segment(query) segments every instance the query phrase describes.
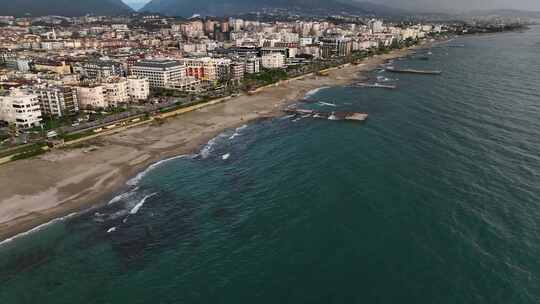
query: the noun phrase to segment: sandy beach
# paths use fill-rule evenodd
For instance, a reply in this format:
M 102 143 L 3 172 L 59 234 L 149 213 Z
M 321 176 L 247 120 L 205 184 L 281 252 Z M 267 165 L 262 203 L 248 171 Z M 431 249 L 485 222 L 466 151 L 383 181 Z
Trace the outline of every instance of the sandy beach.
M 127 181 L 152 163 L 172 156 L 197 152 L 209 140 L 225 130 L 240 126 L 256 119 L 281 115 L 283 107 L 301 98 L 309 91 L 320 87 L 345 85 L 361 77 L 362 73 L 375 69 L 387 60 L 407 55 L 408 50 L 399 50 L 367 59 L 361 64 L 348 66 L 333 70 L 326 77 L 308 76 L 302 79 L 292 80 L 275 87 L 267 88 L 251 96 L 243 95 L 219 104 L 213 105 L 169 119 L 159 124 L 153 123 L 133 128 L 114 134 L 92 139 L 77 147 L 57 149 L 36 158 L 17 161 L 0 166 L 0 241 L 62 216 L 105 203 L 124 187 Z

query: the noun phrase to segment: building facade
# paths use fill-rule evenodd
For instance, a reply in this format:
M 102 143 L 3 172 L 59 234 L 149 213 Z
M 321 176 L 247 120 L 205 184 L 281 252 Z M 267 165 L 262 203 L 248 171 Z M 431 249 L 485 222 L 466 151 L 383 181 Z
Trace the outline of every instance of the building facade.
M 285 56 L 281 53 L 269 53 L 271 54 L 263 55 L 261 59 L 261 63 L 264 68 L 271 69 L 283 68 L 285 65 Z
M 129 98 L 133 101 L 142 101 L 148 99 L 150 92 L 150 85 L 148 79 L 140 77 L 134 76 L 130 76 L 127 78 L 128 88 L 128 92 Z
M 131 75 L 148 79 L 151 88 L 164 88 L 175 82 L 181 81 L 186 75 L 186 69 L 184 65 L 177 61 L 171 60 L 145 60 L 134 63 L 131 69 Z
M 261 62 L 261 58 L 253 56 L 254 57 L 250 57 L 246 58 L 245 63 L 245 73 L 248 74 L 252 74 L 259 73 L 260 71 Z
M 86 109 L 90 109 L 107 108 L 108 104 L 105 97 L 106 90 L 104 86 L 100 85 L 93 85 L 95 86 L 77 87 L 76 89 L 77 93 L 77 97 L 79 101 L 80 107 Z
M 116 107 L 122 103 L 126 103 L 129 101 L 128 88 L 128 83 L 126 78 L 113 78 L 101 84 L 104 88 L 105 99 L 108 107 Z
M 42 115 L 39 102 L 37 95 L 20 89 L 15 89 L 0 97 L 0 119 L 11 124 L 15 124 L 17 128 L 24 129 L 40 126 L 42 119 Z
M 337 37 L 328 37 L 326 38 L 321 38 L 320 42 L 322 43 L 321 48 L 321 54 L 323 58 L 342 57 L 350 55 L 352 51 L 352 40 L 347 38 Z
M 96 61 L 86 62 L 83 66 L 84 73 L 86 77 L 93 79 L 98 79 L 98 80 L 116 76 L 123 76 L 123 69 L 121 64 L 117 62 L 109 60 L 100 60 Z
M 46 86 L 35 88 L 33 91 L 38 97 L 43 116 L 52 117 L 56 118 L 74 115 L 79 112 L 79 104 L 76 90 L 70 87 L 54 86 Z

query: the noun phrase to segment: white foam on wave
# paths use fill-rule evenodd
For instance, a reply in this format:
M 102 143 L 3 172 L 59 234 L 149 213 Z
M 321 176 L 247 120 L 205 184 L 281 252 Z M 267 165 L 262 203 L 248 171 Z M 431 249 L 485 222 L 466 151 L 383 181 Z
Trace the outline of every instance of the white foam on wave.
M 280 118 L 282 120 L 284 120 L 292 118 L 296 116 L 297 115 L 291 114 L 289 115 L 287 115 Z
M 123 200 L 128 199 L 135 194 L 139 187 L 136 187 L 129 191 L 116 196 L 110 200 L 107 204 L 107 205 L 111 205 L 118 202 Z
M 243 135 L 239 132 L 247 128 L 249 126 L 245 124 L 240 127 L 236 128 L 234 133 L 229 137 L 229 140 L 231 140 L 241 135 Z
M 28 235 L 32 233 L 40 231 L 53 224 L 63 221 L 72 217 L 78 214 L 79 213 L 75 212 L 67 215 L 63 217 L 57 218 L 50 221 L 25 232 L 18 234 L 10 238 L 4 240 L 0 242 L 0 246 L 4 245 L 13 241 L 17 239 Z
M 139 173 L 133 178 L 129 180 L 126 184 L 130 186 L 135 186 L 139 183 L 141 179 L 151 171 L 163 164 L 172 160 L 190 157 L 192 155 L 178 155 L 180 156 L 175 156 L 170 158 L 164 159 L 148 166 L 145 170 Z M 117 200 L 117 201 L 122 199 L 121 198 Z M 115 199 L 114 197 L 113 200 Z
M 120 210 L 116 212 L 109 215 L 107 219 L 108 220 L 114 220 L 121 217 L 126 215 L 129 212 L 126 210 Z
M 317 103 L 322 106 L 327 106 L 336 107 L 336 104 L 324 102 L 323 103 L 322 101 Z
M 109 229 L 108 228 L 107 233 L 111 233 L 116 231 L 117 229 L 117 227 L 113 227 Z
M 149 198 L 156 195 L 158 193 L 153 193 L 148 195 L 147 195 L 143 197 L 139 203 L 138 203 L 131 209 L 129 213 L 132 214 L 132 215 L 137 213 L 144 204 L 148 198 Z
M 245 124 L 241 126 L 237 128 L 236 127 L 236 131 L 241 131 L 247 128 L 248 126 L 249 125 Z
M 231 136 L 226 133 L 222 133 L 217 136 L 211 139 L 201 150 L 199 154 L 200 157 L 204 159 L 208 158 L 211 154 L 220 139 L 222 139 L 226 137 L 231 138 L 229 137 Z
M 222 154 L 222 159 L 225 160 L 229 159 L 230 155 L 230 153 L 228 153 L 223 155 Z
M 305 94 L 304 98 L 307 99 L 315 95 L 322 90 L 329 88 L 328 86 L 324 86 L 324 87 L 317 88 L 309 91 Z

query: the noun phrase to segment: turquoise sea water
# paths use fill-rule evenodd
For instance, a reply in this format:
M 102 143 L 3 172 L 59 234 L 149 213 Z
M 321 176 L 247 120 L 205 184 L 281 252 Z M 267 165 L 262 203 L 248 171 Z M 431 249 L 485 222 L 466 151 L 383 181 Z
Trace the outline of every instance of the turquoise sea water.
M 397 83 L 398 90 L 363 89 L 347 87 L 325 88 L 310 98 L 337 105 L 303 104 L 308 109 L 365 111 L 371 115 L 365 124 L 284 117 L 255 122 L 217 136 L 199 154 L 181 157 L 157 164 L 132 180 L 108 206 L 66 219 L 0 246 L 0 303 L 490 303 L 540 303 L 540 27 L 525 32 L 463 38 L 432 48 L 428 61 L 418 59 L 422 54 L 390 63 L 394 66 L 444 70 L 443 76 L 399 75 L 376 71 L 370 77 Z

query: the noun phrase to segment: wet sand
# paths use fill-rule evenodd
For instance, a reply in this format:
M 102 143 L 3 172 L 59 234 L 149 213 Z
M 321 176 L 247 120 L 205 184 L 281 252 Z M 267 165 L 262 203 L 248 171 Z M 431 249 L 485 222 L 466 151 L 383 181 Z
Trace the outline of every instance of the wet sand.
M 362 73 L 375 69 L 387 60 L 408 55 L 408 50 L 398 50 L 385 55 L 376 56 L 365 60 L 359 65 L 352 65 L 332 70 L 327 77 L 307 76 L 302 79 L 292 80 L 274 87 L 266 88 L 251 96 L 243 95 L 219 104 L 213 105 L 169 119 L 159 124 L 154 122 L 117 133 L 89 140 L 79 147 L 57 149 L 35 158 L 17 161 L 0 166 L 0 241 L 31 229 L 54 219 L 79 211 L 104 204 L 123 188 L 128 180 L 152 163 L 176 155 L 195 153 L 206 143 L 224 130 L 240 126 L 256 119 L 281 115 L 284 107 L 303 97 L 308 92 L 319 87 L 344 85 L 362 77 Z

